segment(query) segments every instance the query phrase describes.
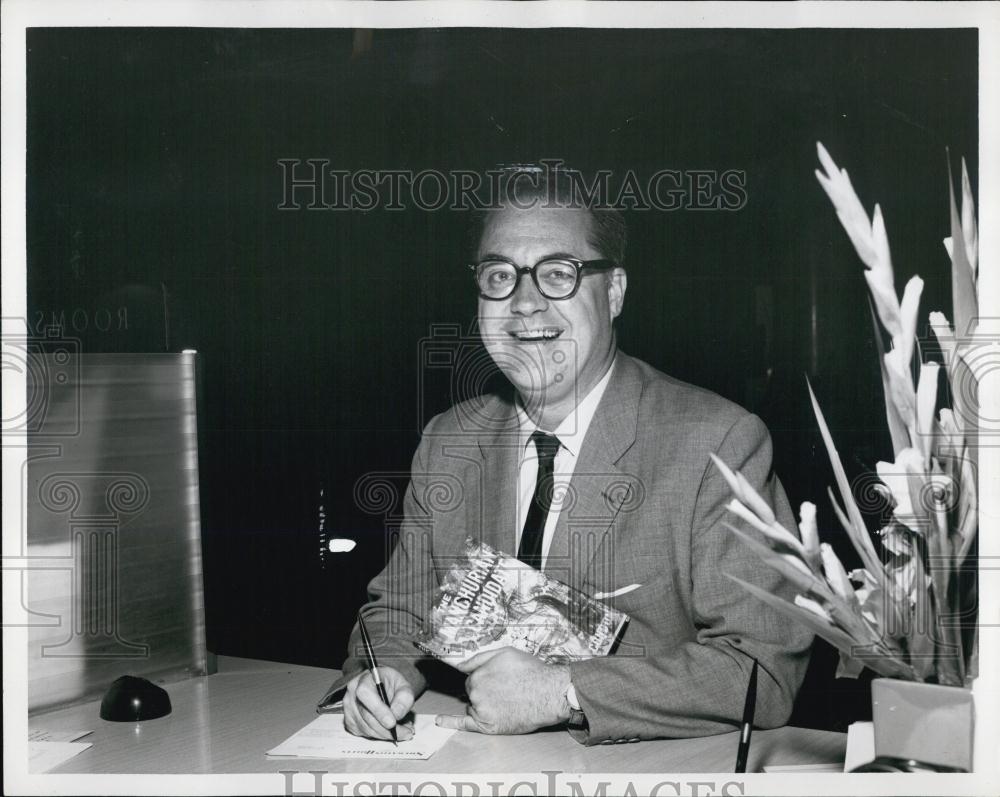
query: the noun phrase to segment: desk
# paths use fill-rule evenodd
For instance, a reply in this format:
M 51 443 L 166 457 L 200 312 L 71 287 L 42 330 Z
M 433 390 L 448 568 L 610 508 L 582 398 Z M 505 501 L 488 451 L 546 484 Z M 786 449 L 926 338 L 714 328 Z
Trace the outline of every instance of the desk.
M 315 718 L 315 703 L 338 673 L 332 670 L 219 656 L 218 673 L 167 685 L 173 708 L 171 715 L 139 724 L 107 722 L 99 718 L 99 701 L 34 715 L 29 720 L 30 729 L 95 731 L 80 741 L 94 743 L 91 748 L 56 768 L 53 773 L 247 773 L 318 769 L 330 772 L 434 772 L 438 773 L 537 772 L 548 769 L 585 773 L 732 772 L 737 746 L 737 732 L 707 738 L 653 741 L 630 744 L 584 747 L 560 730 L 538 732 L 524 736 L 495 737 L 459 732 L 431 759 L 423 761 L 268 760 L 265 753 Z M 760 771 L 765 764 L 843 762 L 847 736 L 838 733 L 787 727 L 754 733 L 747 771 Z M 419 713 L 463 713 L 465 708 L 457 697 L 427 691 L 415 705 Z

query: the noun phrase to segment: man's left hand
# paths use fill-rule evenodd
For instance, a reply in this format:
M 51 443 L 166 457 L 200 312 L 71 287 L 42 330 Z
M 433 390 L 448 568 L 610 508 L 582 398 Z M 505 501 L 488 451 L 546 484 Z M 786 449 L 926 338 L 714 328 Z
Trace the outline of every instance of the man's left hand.
M 569 665 L 546 664 L 528 653 L 509 647 L 483 652 L 456 666 L 461 671 L 467 673 L 466 690 L 470 703 L 465 716 L 439 715 L 436 721 L 439 726 L 488 734 L 519 734 L 568 721 L 570 713 L 565 694 L 570 682 Z

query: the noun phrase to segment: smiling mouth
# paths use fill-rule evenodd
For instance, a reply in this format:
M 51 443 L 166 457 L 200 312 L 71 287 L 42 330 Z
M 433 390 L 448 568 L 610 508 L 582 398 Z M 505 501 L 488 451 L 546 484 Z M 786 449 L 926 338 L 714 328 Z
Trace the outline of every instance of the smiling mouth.
M 564 329 L 556 327 L 544 327 L 535 329 L 513 330 L 507 332 L 513 338 L 521 342 L 543 342 L 555 340 L 563 333 Z

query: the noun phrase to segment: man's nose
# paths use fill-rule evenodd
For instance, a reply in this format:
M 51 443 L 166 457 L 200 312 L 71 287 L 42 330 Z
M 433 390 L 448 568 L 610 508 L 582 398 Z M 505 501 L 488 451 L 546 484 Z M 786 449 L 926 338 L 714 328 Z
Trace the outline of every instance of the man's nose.
M 538 290 L 530 274 L 524 273 L 521 278 L 511 299 L 511 311 L 516 314 L 527 315 L 546 309 L 548 301 Z

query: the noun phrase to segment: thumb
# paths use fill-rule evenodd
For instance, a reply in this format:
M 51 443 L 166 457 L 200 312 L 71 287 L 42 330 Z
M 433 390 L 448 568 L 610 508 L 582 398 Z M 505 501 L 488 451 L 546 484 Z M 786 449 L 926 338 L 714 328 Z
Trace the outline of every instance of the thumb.
M 470 732 L 482 733 L 482 730 L 478 723 L 470 715 L 447 715 L 441 714 L 436 716 L 435 721 L 436 725 L 443 728 L 459 730 Z
M 481 652 L 464 661 L 454 663 L 453 666 L 460 671 L 467 674 L 472 672 L 484 665 L 496 656 L 509 649 L 506 647 L 503 647 Z

